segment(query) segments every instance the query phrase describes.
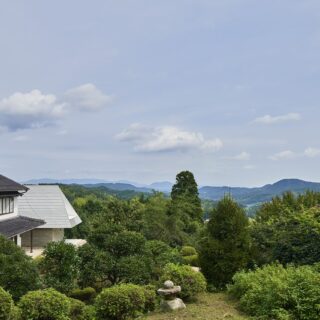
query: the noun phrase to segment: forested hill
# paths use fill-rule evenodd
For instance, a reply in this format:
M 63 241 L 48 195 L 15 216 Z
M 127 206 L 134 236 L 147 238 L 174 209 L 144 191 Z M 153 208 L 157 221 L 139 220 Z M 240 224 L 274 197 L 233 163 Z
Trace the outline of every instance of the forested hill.
M 224 186 L 220 187 L 208 186 L 199 187 L 199 193 L 201 198 L 215 201 L 221 199 L 226 194 L 231 194 L 236 201 L 245 206 L 251 206 L 262 202 L 269 201 L 276 195 L 280 195 L 287 191 L 291 191 L 295 193 L 302 193 L 307 190 L 320 191 L 320 183 L 309 182 L 297 179 L 283 179 L 273 184 L 269 184 L 262 187 L 251 188 L 241 187 L 232 187 Z M 150 185 L 143 185 L 131 182 L 105 182 L 102 180 L 54 180 L 43 179 L 39 180 L 32 180 L 27 183 L 53 183 L 72 184 L 84 186 L 88 188 L 98 188 L 102 191 L 104 189 L 110 194 L 117 195 L 124 198 L 129 198 L 138 194 L 145 193 L 145 194 L 152 193 L 153 190 L 169 193 L 171 190 L 172 184 L 169 182 L 157 182 Z
M 207 186 L 199 188 L 200 196 L 205 199 L 216 200 L 220 199 L 226 194 L 231 194 L 236 201 L 244 205 L 253 205 L 262 202 L 270 201 L 274 196 L 283 194 L 284 192 L 289 191 L 296 193 L 302 193 L 308 190 L 316 191 L 320 191 L 320 183 L 309 182 L 297 179 L 283 179 L 273 184 L 269 184 L 262 187 L 254 188 L 232 187 L 215 187 Z

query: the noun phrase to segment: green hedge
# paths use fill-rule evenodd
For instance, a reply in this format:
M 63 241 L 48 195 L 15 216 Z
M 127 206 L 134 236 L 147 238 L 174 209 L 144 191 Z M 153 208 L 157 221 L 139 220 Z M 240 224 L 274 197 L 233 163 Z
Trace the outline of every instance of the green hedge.
M 89 303 L 93 301 L 96 296 L 96 291 L 94 288 L 88 287 L 87 288 L 81 289 L 76 289 L 72 290 L 69 294 L 69 297 L 76 299 L 77 299 L 86 303 Z
M 197 294 L 205 291 L 207 283 L 205 278 L 201 272 L 197 272 L 193 270 L 190 266 L 184 265 L 183 266 L 172 264 L 167 264 L 164 269 L 161 279 L 161 283 L 167 280 L 173 281 L 175 285 L 181 286 L 182 290 L 180 294 L 179 294 L 181 298 L 190 299 L 196 298 Z
M 278 264 L 266 266 L 250 272 L 239 272 L 233 278 L 234 284 L 229 286 L 228 290 L 232 295 L 240 300 L 240 307 L 249 314 L 264 319 L 291 320 L 316 320 L 320 319 L 320 274 L 316 267 L 307 266 L 299 267 L 290 266 L 286 268 Z

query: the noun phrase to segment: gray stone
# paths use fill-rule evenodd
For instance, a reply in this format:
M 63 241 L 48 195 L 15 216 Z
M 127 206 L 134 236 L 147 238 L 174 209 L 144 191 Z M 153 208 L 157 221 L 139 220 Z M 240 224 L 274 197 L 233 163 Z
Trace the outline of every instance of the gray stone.
M 168 280 L 164 282 L 164 288 L 166 289 L 170 289 L 174 287 L 174 283 L 172 281 Z
M 172 300 L 163 300 L 161 303 L 161 309 L 164 311 L 173 311 L 187 308 L 183 301 L 179 298 L 176 298 Z

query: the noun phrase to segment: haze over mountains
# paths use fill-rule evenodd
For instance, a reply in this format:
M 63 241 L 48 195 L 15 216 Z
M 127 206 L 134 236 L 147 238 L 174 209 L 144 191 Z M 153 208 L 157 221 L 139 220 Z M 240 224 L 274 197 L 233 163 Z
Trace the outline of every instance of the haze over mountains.
M 295 193 L 302 193 L 308 190 L 316 191 L 320 191 L 320 183 L 303 181 L 298 179 L 284 179 L 272 184 L 268 184 L 264 186 L 252 188 L 244 187 L 212 186 L 203 186 L 199 187 L 199 194 L 202 199 L 215 200 L 219 200 L 226 194 L 231 194 L 236 201 L 246 206 L 251 206 L 263 202 L 270 201 L 275 195 L 280 195 L 287 191 L 291 191 Z M 24 182 L 27 184 L 76 184 L 88 187 L 100 187 L 112 190 L 123 191 L 128 190 L 140 193 L 150 193 L 154 190 L 166 193 L 170 193 L 173 183 L 166 181 L 153 183 L 149 185 L 123 180 L 114 182 L 100 179 L 34 179 Z

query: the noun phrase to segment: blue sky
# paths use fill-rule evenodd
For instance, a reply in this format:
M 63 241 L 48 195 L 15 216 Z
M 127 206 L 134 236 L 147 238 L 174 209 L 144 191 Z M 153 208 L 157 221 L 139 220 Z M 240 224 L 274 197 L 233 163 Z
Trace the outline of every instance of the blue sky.
M 311 0 L 254 0 L 169 0 L 153 1 L 147 0 L 123 1 L 115 0 L 21 1 L 11 0 L 0 3 L 0 82 L 0 166 L 2 173 L 18 180 L 43 177 L 56 178 L 99 178 L 111 180 L 132 180 L 146 183 L 165 180 L 173 181 L 177 172 L 186 169 L 193 171 L 199 184 L 255 186 L 290 177 L 320 181 L 319 161 L 320 157 L 319 125 L 320 107 L 320 2 Z

